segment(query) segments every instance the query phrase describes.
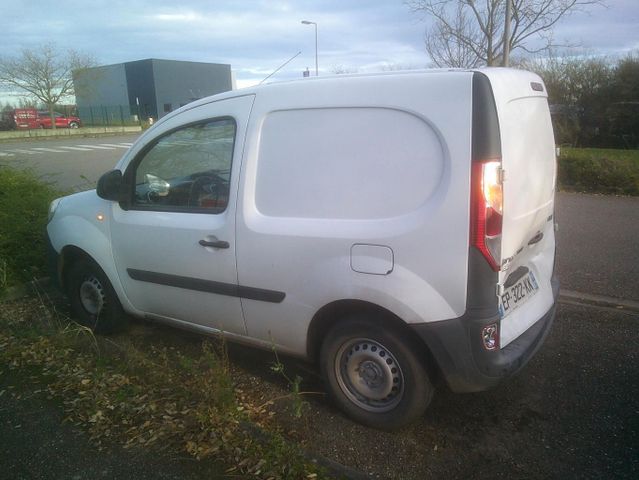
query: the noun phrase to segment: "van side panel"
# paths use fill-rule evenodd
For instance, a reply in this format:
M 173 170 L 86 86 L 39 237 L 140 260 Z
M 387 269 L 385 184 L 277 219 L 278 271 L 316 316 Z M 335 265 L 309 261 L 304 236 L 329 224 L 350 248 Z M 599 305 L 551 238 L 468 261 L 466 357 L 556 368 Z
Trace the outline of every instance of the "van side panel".
M 321 307 L 337 300 L 358 299 L 382 306 L 409 323 L 431 322 L 461 316 L 466 308 L 468 250 L 472 72 L 442 72 L 354 78 L 345 83 L 338 78 L 306 83 L 270 86 L 259 90 L 250 119 L 238 202 L 237 237 L 238 276 L 240 284 L 258 285 L 286 293 L 284 301 L 277 305 L 241 299 L 249 336 L 278 344 L 301 355 L 306 355 L 306 333 L 311 319 Z M 367 245 L 355 252 L 373 252 L 369 261 L 358 256 L 356 263 L 372 265 L 369 273 L 353 270 L 351 253 L 353 245 Z M 384 252 L 384 269 L 375 268 L 378 252 Z

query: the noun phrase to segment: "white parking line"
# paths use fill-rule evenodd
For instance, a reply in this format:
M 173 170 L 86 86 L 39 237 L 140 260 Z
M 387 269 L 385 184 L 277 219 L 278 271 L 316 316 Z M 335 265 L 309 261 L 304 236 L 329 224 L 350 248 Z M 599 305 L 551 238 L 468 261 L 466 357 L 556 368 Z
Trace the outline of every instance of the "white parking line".
M 99 144 L 102 146 L 106 146 L 111 147 L 128 149 L 130 146 L 131 145 L 115 144 Z
M 41 147 L 35 147 L 31 150 L 43 151 L 57 153 L 68 153 L 63 150 L 59 150 Z
M 90 151 L 93 149 L 87 148 L 82 148 L 78 146 L 61 146 L 57 148 L 61 148 L 76 151 Z
M 14 156 L 16 155 L 12 153 L 0 152 L 0 157 L 13 156 Z
M 111 147 L 96 145 L 84 145 L 80 144 L 82 145 L 76 145 L 79 147 L 83 147 L 91 149 L 112 150 L 116 147 Z
M 44 152 L 35 151 L 20 149 L 12 149 L 9 151 L 17 153 L 33 155 L 36 154 L 41 154 Z
M 125 145 L 129 146 L 129 147 L 133 145 L 133 143 L 123 142 L 122 141 L 121 145 Z

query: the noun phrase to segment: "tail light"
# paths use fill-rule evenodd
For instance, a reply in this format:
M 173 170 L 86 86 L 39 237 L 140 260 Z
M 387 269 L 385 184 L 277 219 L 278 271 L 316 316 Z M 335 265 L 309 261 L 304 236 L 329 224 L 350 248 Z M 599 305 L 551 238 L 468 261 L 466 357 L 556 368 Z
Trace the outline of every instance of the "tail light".
M 502 169 L 500 160 L 487 160 L 489 161 L 473 162 L 472 166 L 471 209 L 471 244 L 477 248 L 487 260 L 493 270 L 499 272 L 501 263 L 501 244 L 503 205 L 502 184 Z

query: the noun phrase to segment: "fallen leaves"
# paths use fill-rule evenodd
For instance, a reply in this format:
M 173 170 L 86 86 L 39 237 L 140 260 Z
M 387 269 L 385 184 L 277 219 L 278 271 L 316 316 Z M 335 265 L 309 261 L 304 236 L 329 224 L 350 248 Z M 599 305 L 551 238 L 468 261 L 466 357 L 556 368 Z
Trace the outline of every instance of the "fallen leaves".
M 66 414 L 65 421 L 88 429 L 91 438 L 101 448 L 108 441 L 119 441 L 127 448 L 137 447 L 182 450 L 197 459 L 213 456 L 233 465 L 228 471 L 263 479 L 300 478 L 319 479 L 317 466 L 305 460 L 296 445 L 292 445 L 276 434 L 256 440 L 247 425 L 266 425 L 274 414 L 272 399 L 258 398 L 249 391 L 234 384 L 224 344 L 216 345 L 204 341 L 200 353 L 187 355 L 176 349 L 153 345 L 140 347 L 131 342 L 121 345 L 106 342 L 81 329 L 68 328 L 60 322 L 47 323 L 45 328 L 36 322 L 28 320 L 28 312 L 21 310 L 20 322 L 14 322 L 3 308 L 0 318 L 0 363 L 11 369 L 38 367 L 41 373 L 40 380 L 47 383 L 45 393 L 50 397 L 62 398 Z

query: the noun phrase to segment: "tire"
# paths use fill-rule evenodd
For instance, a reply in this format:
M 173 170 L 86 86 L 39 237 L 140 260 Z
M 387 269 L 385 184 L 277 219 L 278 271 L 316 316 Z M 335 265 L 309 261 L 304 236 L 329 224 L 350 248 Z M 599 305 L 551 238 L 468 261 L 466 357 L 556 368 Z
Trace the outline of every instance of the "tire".
M 73 315 L 79 323 L 89 328 L 94 332 L 100 334 L 108 334 L 122 329 L 126 324 L 126 317 L 118 298 L 110 282 L 102 270 L 94 261 L 87 259 L 78 259 L 70 268 L 66 276 L 66 289 Z
M 71 129 L 75 129 L 79 128 L 79 124 L 76 122 L 70 122 L 69 124 L 69 128 Z
M 398 331 L 383 324 L 378 316 L 360 314 L 341 319 L 329 332 L 322 344 L 320 355 L 320 366 L 329 394 L 338 407 L 356 421 L 369 426 L 386 430 L 395 430 L 421 417 L 432 400 L 434 390 L 423 361 L 423 354 L 412 339 Z

